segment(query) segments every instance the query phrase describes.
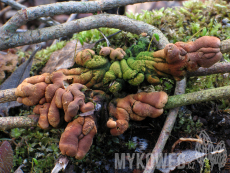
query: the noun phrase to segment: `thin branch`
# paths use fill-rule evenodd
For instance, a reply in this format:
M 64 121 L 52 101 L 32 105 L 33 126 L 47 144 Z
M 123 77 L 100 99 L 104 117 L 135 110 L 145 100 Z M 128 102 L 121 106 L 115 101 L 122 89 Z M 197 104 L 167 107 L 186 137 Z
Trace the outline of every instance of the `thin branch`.
M 222 87 L 211 89 L 195 92 L 179 95 L 170 96 L 167 103 L 164 108 L 165 109 L 169 109 L 182 106 L 189 105 L 206 101 L 217 100 L 217 99 L 226 98 L 230 96 L 230 86 L 224 86 L 226 87 Z
M 26 8 L 27 8 L 27 7 L 21 4 L 20 5 L 20 1 L 6 0 L 2 0 L 0 1 L 10 6 L 15 9 L 20 10 Z
M 3 3 L 7 4 L 13 8 L 18 10 L 25 9 L 28 7 L 26 6 L 25 6 L 19 3 L 19 1 L 16 1 L 16 2 L 12 0 L 1 0 L 1 2 L 5 2 Z M 60 23 L 56 21 L 49 17 L 40 17 L 39 20 L 40 21 L 48 25 L 49 26 L 57 25 L 60 24 Z
M 197 76 L 205 76 L 213 74 L 224 73 L 229 73 L 230 71 L 230 63 L 217 63 L 212 66 L 208 68 L 205 68 L 201 67 L 197 70 L 193 72 L 187 72 L 186 76 L 188 77 Z
M 160 135 L 156 144 L 153 150 L 150 158 L 148 162 L 144 171 L 144 173 L 153 173 L 158 162 L 160 158 L 159 156 L 161 155 L 165 145 L 170 135 L 177 117 L 178 111 L 179 111 L 179 107 L 175 108 L 170 110 L 164 125 Z M 186 80 L 184 79 L 176 83 L 175 95 L 183 94 L 185 92 L 186 84 Z M 174 97 L 176 96 L 171 96 Z
M 116 35 L 120 33 L 121 32 L 123 31 L 120 30 L 115 33 L 108 36 L 107 35 L 107 39 Z M 101 39 L 95 42 L 95 44 L 96 44 L 106 39 L 104 38 Z
M 98 28 L 97 30 L 101 33 L 105 40 L 106 40 L 107 46 L 108 48 L 110 45 L 110 43 L 106 36 L 104 35 L 102 31 Z
M 226 53 L 230 52 L 230 39 L 228 39 L 223 41 L 222 40 L 220 47 L 222 53 Z
M 11 89 L 1 90 L 0 91 L 0 103 L 3 103 L 12 101 L 16 101 L 17 100 L 17 96 L 15 94 L 16 88 Z
M 8 11 L 12 9 L 12 6 L 8 6 L 3 9 L 0 11 L 0 16 L 1 16 Z M 18 0 L 16 1 L 17 3 L 20 3 L 23 2 L 24 0 Z M 8 5 L 10 5 L 8 4 Z M 3 2 L 3 1 L 2 2 Z M 15 1 L 14 1 L 15 2 Z
M 67 20 L 66 22 L 69 22 L 73 20 L 77 17 L 78 14 L 71 14 Z M 57 39 L 55 39 L 52 44 L 53 45 L 57 43 L 58 41 L 59 43 L 59 40 L 63 39 L 61 38 Z
M 0 117 L 0 121 L 1 127 L 0 125 L 0 130 L 2 130 L 2 131 L 14 128 L 29 127 L 33 127 L 37 126 L 37 124 L 39 117 L 38 115 L 29 115 L 28 117 L 26 116 L 10 117 Z
M 29 21 L 40 17 L 44 17 L 53 16 L 59 14 L 84 13 L 93 13 L 99 11 L 121 6 L 138 3 L 145 2 L 153 2 L 157 0 L 126 0 L 122 1 L 114 0 L 108 1 L 101 1 L 79 2 L 72 2 L 74 1 L 43 5 L 36 7 L 27 8 L 19 11 L 5 24 L 0 28 L 0 49 L 3 50 L 11 47 L 15 47 L 20 45 L 31 44 L 45 41 L 62 37 L 71 34 L 82 31 L 101 27 L 105 27 L 116 28 L 138 34 L 145 32 L 152 36 L 154 32 L 160 36 L 160 43 L 155 38 L 154 41 L 159 49 L 163 49 L 166 42 L 169 43 L 165 37 L 160 30 L 150 25 L 143 22 L 137 21 L 123 16 L 103 14 L 98 15 L 89 17 L 74 21 L 69 22 L 55 26 L 50 27 L 36 30 L 30 30 L 24 33 L 16 33 L 16 30 Z

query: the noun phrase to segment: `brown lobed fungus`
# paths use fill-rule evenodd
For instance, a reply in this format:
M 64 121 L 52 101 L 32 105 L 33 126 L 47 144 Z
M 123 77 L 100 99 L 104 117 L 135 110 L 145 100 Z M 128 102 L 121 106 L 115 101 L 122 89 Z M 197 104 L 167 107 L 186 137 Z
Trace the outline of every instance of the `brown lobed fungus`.
M 73 157 L 77 159 L 83 159 L 83 158 L 89 150 L 92 144 L 93 138 L 97 132 L 97 129 L 94 120 L 92 116 L 89 116 L 85 117 L 79 117 L 73 121 L 68 124 L 64 132 L 61 136 L 60 142 L 59 143 L 59 147 L 63 155 L 67 155 Z
M 168 44 L 164 49 L 157 51 L 153 53 L 153 57 L 165 60 L 165 62 L 159 61 L 160 62 L 154 64 L 154 68 L 156 69 L 157 74 L 165 76 L 164 75 L 164 74 L 171 75 L 177 80 L 181 80 L 185 75 L 186 74 L 186 70 L 190 71 L 194 71 L 198 69 L 199 67 L 203 67 L 207 68 L 211 66 L 217 62 L 222 58 L 222 54 L 220 51 L 220 42 L 219 38 L 211 36 L 205 36 L 200 38 L 199 38 L 193 42 L 178 42 L 174 44 Z
M 44 103 L 45 93 L 46 88 L 48 85 L 45 81 L 46 77 L 50 74 L 46 73 L 43 73 L 45 74 L 35 76 L 28 78 L 25 79 L 17 88 L 15 94 L 18 97 L 17 100 L 20 103 L 22 103 L 28 106 L 32 106 L 38 104 L 40 101 L 40 103 Z
M 89 150 L 92 144 L 93 140 L 93 138 L 97 132 L 96 121 L 96 117 L 94 113 L 91 114 L 86 116 L 81 116 L 76 119 L 68 124 L 64 132 L 61 137 L 60 141 L 59 146 L 60 149 L 62 154 L 74 157 L 74 155 L 76 159 L 83 159 L 83 158 Z M 99 104 L 105 101 L 107 96 L 106 95 L 103 91 L 98 91 L 94 90 L 96 91 L 92 91 L 91 97 L 94 102 Z M 88 112 L 90 109 L 86 105 L 87 109 L 82 109 L 81 112 Z
M 104 47 L 100 50 L 99 55 L 104 56 L 108 56 L 109 54 L 110 59 L 113 60 L 122 60 L 126 54 L 124 50 L 122 48 L 118 48 L 114 49 L 110 47 Z
M 122 134 L 126 131 L 128 127 L 128 123 L 130 119 L 132 120 L 139 121 L 143 120 L 147 117 L 155 118 L 159 116 L 163 113 L 163 108 L 167 102 L 168 98 L 167 94 L 166 93 L 161 91 L 162 92 L 155 92 L 147 93 L 143 92 L 129 95 L 124 98 L 120 98 L 112 100 L 109 104 L 109 115 L 116 119 L 114 122 L 112 118 L 109 119 L 107 123 L 107 127 L 110 128 L 110 132 L 113 136 L 117 136 Z
M 37 114 L 40 114 L 39 125 L 42 129 L 47 129 L 50 125 L 54 127 L 58 127 L 60 125 L 61 119 L 59 111 L 59 109 L 63 109 L 65 114 L 64 117 L 64 121 L 69 122 L 77 115 L 79 111 L 84 112 L 90 111 L 94 109 L 94 104 L 91 102 L 85 103 L 85 94 L 82 92 L 87 89 L 84 85 L 77 83 L 75 83 L 70 85 L 64 89 L 63 88 L 59 88 L 56 90 L 54 95 L 51 101 L 51 103 L 43 103 L 45 104 L 35 106 L 33 112 Z
M 101 105 L 106 99 L 106 94 L 102 91 L 96 91 L 88 90 L 86 86 L 78 83 L 75 83 L 68 86 L 64 89 L 60 87 L 57 90 L 55 86 L 54 88 L 55 92 L 53 98 L 51 99 L 51 103 L 47 103 L 40 104 L 35 106 L 33 112 L 40 115 L 38 122 L 38 125 L 43 129 L 48 129 L 50 125 L 54 127 L 59 127 L 61 120 L 61 116 L 59 110 L 63 109 L 65 114 L 64 116 L 64 120 L 69 123 L 61 137 L 59 145 L 62 154 L 70 156 L 74 156 L 78 159 L 82 159 L 86 154 L 90 148 L 92 144 L 93 138 L 97 132 L 96 123 L 96 116 L 94 115 L 94 111 L 97 111 L 94 104 L 98 104 Z M 40 81 L 36 78 L 30 78 L 26 82 L 34 80 L 36 82 Z M 72 119 L 80 113 L 82 112 L 78 118 L 72 121 Z M 42 80 L 40 82 L 45 80 L 47 76 L 42 76 Z M 86 100 L 90 100 L 86 104 Z M 43 99 L 45 95 L 43 92 Z

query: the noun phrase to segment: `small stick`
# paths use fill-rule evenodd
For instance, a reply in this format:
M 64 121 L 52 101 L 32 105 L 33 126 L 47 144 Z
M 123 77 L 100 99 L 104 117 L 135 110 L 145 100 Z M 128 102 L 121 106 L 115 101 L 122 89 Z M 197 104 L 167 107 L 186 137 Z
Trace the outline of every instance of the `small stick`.
M 179 107 L 177 107 L 175 108 L 170 110 L 163 127 L 157 142 L 152 152 L 150 159 L 149 159 L 145 169 L 144 172 L 145 173 L 153 173 L 158 162 L 160 157 L 159 156 L 161 155 L 167 141 L 170 135 L 177 117 L 178 111 L 179 111 Z M 178 81 L 176 82 L 176 86 L 174 94 L 177 95 L 182 94 L 185 92 L 186 84 L 186 80 L 184 79 L 180 81 Z
M 171 151 L 172 154 L 174 150 L 176 146 L 176 145 L 182 142 L 197 142 L 201 144 L 203 144 L 203 140 L 198 136 L 197 137 L 199 138 L 179 138 L 173 145 Z
M 27 116 L 23 116 L 9 117 L 0 117 L 0 130 L 2 130 L 2 131 L 14 128 L 29 127 L 36 127 L 37 125 L 37 124 L 39 117 L 38 115 L 31 115 Z
M 101 33 L 105 40 L 106 40 L 107 46 L 108 48 L 110 45 L 110 43 L 106 36 L 104 35 L 102 31 L 98 28 L 97 30 Z
M 1 90 L 0 91 L 0 103 L 3 103 L 17 100 L 17 96 L 15 94 L 16 88 L 11 89 Z

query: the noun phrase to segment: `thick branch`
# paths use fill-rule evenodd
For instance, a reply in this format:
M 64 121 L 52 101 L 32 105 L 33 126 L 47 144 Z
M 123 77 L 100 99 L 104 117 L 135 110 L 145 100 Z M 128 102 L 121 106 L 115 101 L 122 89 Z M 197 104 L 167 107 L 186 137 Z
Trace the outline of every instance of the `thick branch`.
M 170 110 L 164 125 L 160 135 L 156 144 L 153 150 L 150 158 L 148 162 L 144 171 L 144 173 L 153 173 L 160 157 L 159 156 L 161 155 L 165 145 L 170 135 L 177 117 L 178 111 L 179 111 L 179 107 L 177 107 L 175 108 Z M 184 93 L 185 92 L 186 84 L 186 80 L 184 79 L 176 83 L 175 94 L 174 92 L 175 96 L 170 96 L 173 97 L 179 96 L 179 95 Z

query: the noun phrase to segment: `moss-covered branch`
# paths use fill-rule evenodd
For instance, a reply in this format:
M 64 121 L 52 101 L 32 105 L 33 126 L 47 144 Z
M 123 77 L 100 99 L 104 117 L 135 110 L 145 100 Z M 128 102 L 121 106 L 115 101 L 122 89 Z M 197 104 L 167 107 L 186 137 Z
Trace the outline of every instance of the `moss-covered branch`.
M 180 95 L 178 95 L 170 96 L 166 105 L 165 104 L 165 109 L 169 109 L 182 106 L 193 104 L 206 101 L 215 100 L 219 99 L 224 98 L 230 97 L 230 86 L 224 86 L 226 87 L 222 87 L 211 89 L 196 92 Z

